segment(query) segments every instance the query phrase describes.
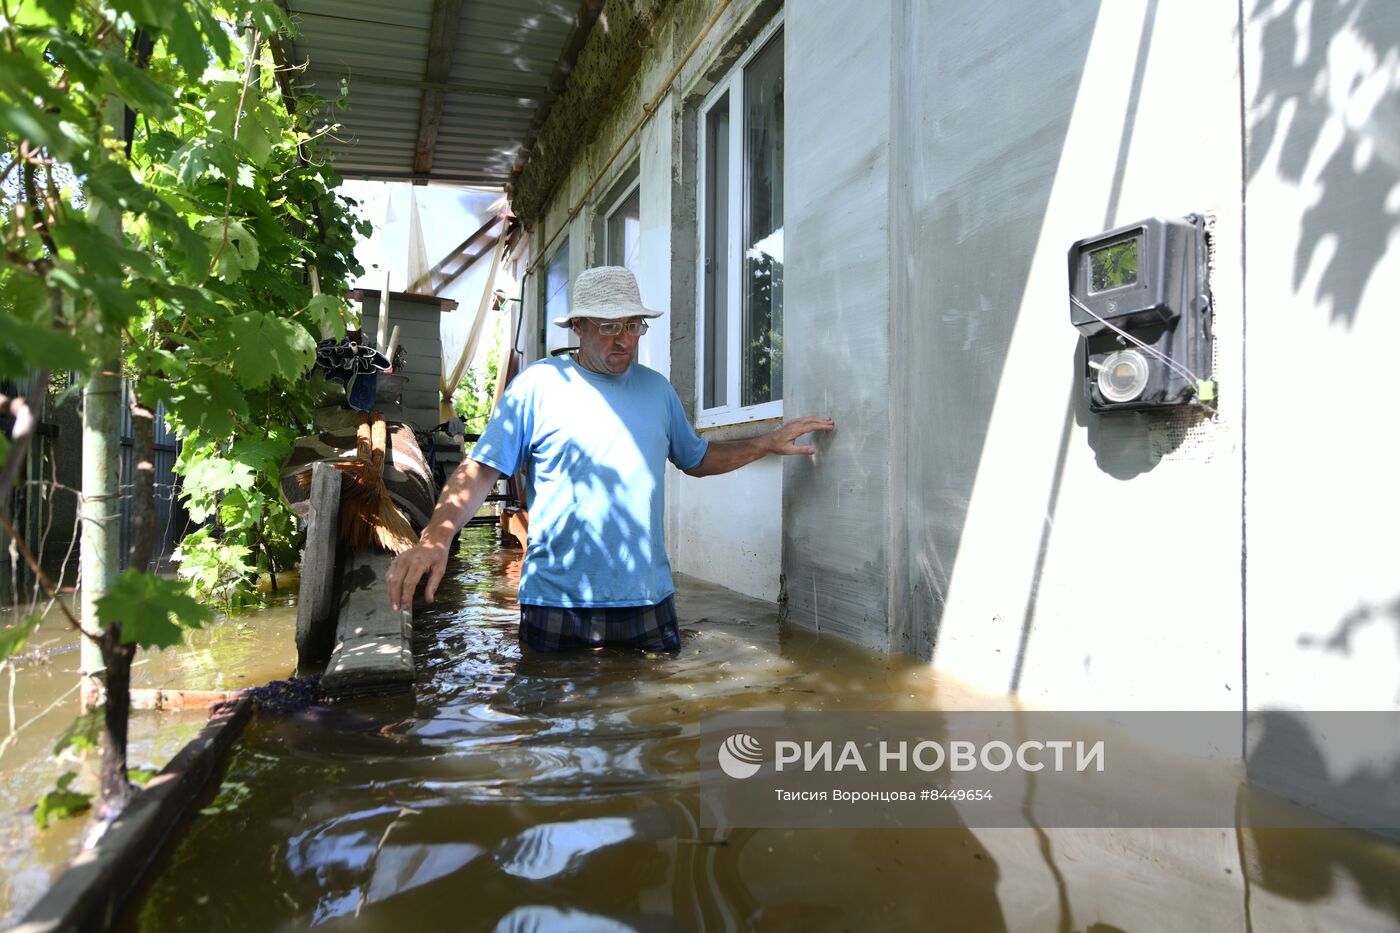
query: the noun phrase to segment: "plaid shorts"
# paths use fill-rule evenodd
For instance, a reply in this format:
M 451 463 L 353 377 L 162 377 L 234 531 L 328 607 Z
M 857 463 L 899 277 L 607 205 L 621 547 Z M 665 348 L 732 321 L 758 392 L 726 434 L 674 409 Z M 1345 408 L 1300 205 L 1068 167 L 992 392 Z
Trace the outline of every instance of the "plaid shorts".
M 680 650 L 680 639 L 673 597 L 669 597 L 660 603 L 650 606 L 575 608 L 521 605 L 520 640 L 534 650 L 548 652 L 604 646 L 641 649 L 655 652 Z

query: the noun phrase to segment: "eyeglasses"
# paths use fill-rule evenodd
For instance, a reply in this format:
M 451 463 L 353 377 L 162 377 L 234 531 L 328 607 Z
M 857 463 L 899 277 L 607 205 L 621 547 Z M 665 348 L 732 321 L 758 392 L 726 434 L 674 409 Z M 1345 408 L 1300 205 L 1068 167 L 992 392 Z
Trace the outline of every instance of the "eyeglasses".
M 602 336 L 617 336 L 625 330 L 629 336 L 638 336 L 646 334 L 649 328 L 647 321 L 599 321 L 592 319 L 585 319 L 590 321 Z

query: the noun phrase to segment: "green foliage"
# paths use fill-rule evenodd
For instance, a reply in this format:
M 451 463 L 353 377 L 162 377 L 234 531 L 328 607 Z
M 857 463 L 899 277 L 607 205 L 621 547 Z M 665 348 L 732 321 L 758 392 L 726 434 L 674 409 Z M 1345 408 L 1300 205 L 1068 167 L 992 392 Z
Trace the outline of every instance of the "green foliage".
M 19 653 L 29 637 L 42 620 L 42 615 L 36 611 L 10 625 L 0 627 L 0 664 Z M 0 441 L 0 463 L 3 463 L 7 443 Z
M 185 628 L 198 628 L 212 620 L 211 611 L 191 596 L 188 585 L 133 568 L 127 568 L 108 593 L 96 601 L 98 619 L 104 627 L 117 623 L 122 624 L 121 639 L 124 643 L 133 643 L 142 648 L 163 648 L 180 644 Z
M 69 749 L 79 752 L 97 748 L 104 724 L 105 712 L 99 707 L 86 711 L 77 717 L 74 721 L 56 740 L 53 752 L 54 756 L 61 755 Z
M 304 373 L 313 360 L 315 334 L 345 332 L 344 292 L 360 270 L 352 254 L 357 233 L 368 233 L 352 202 L 334 193 L 340 180 L 316 146 L 335 110 L 303 96 L 293 111 L 282 98 L 267 40 L 291 29 L 276 0 L 2 0 L 0 12 L 0 377 L 21 381 L 38 372 L 78 373 L 79 381 L 116 358 L 142 406 L 165 404 L 170 426 L 182 436 L 183 496 L 207 527 L 185 539 L 178 552 L 183 580 L 170 580 L 129 568 L 97 603 L 98 621 L 109 635 L 118 621 L 122 641 L 145 648 L 171 646 L 212 616 L 196 597 L 235 606 L 249 599 L 258 576 L 296 559 L 297 527 L 277 488 L 281 463 L 313 407 Z M 68 772 L 35 808 L 40 826 L 89 806 Z M 0 629 L 0 664 L 21 649 L 37 619 Z M 86 718 L 71 729 L 62 750 L 92 745 L 100 719 Z M 308 269 L 315 266 L 324 295 L 313 296 Z M 123 139 L 128 114 L 136 115 L 131 139 Z
M 488 325 L 489 329 L 482 337 L 482 342 L 472 366 L 464 375 L 462 382 L 453 396 L 453 410 L 463 419 L 465 432 L 469 434 L 479 434 L 483 432 L 492 409 L 494 392 L 501 364 L 504 357 L 504 336 L 501 316 L 494 313 Z
M 35 821 L 41 829 L 46 828 L 52 820 L 65 818 L 87 810 L 91 805 L 91 797 L 87 794 L 69 790 L 77 775 L 72 771 L 64 773 L 58 778 L 55 789 L 44 794 L 40 799 L 35 810 Z
M 220 787 L 219 793 L 209 805 L 199 811 L 202 816 L 212 816 L 236 811 L 252 799 L 252 792 L 249 786 L 242 782 L 231 780 L 225 780 Z
M 335 109 L 303 96 L 293 114 L 282 100 L 271 54 L 251 35 L 289 34 L 290 24 L 274 0 L 9 0 L 0 45 L 0 241 L 0 377 L 23 378 L 39 370 L 88 372 L 117 351 L 143 405 L 165 402 L 171 425 L 183 438 L 184 493 L 195 515 L 212 523 L 213 531 L 180 550 L 194 563 L 184 574 L 200 595 L 233 603 L 248 596 L 259 574 L 292 564 L 297 548 L 295 523 L 276 489 L 280 463 L 313 407 L 303 375 L 313 360 L 315 336 L 344 333 L 347 313 L 341 295 L 360 270 L 352 254 L 357 233 L 368 233 L 352 201 L 334 193 L 340 179 L 317 149 Z M 103 109 L 110 96 L 138 114 L 129 152 L 123 144 L 121 110 Z M 155 40 L 154 52 L 143 62 L 132 42 L 138 27 Z M 315 265 L 324 294 L 313 297 L 306 269 Z M 224 23 L 240 26 L 236 42 Z
M 257 569 L 251 560 L 251 548 L 244 544 L 215 538 L 207 528 L 185 536 L 173 555 L 178 562 L 181 577 L 186 580 L 201 594 L 220 601 L 227 606 L 238 604 L 243 593 L 245 580 L 256 574 Z
M 185 446 L 175 467 L 183 474 L 182 494 L 192 519 L 197 522 L 205 522 L 217 507 L 220 494 L 252 488 L 256 482 L 256 470 L 248 465 L 227 458 L 205 446 L 191 443 Z
M 302 325 L 295 321 L 284 320 L 256 311 L 252 311 L 235 317 L 230 323 L 236 343 L 231 354 L 233 363 L 246 386 L 257 387 L 264 385 L 276 378 L 293 379 L 305 373 L 315 361 L 315 341 Z

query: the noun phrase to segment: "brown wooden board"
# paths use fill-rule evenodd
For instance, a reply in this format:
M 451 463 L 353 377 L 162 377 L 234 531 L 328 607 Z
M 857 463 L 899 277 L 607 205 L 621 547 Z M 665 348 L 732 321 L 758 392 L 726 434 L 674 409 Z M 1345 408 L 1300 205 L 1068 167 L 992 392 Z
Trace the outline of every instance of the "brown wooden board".
M 329 462 L 312 463 L 312 481 L 308 506 L 306 541 L 302 556 L 299 594 L 297 605 L 296 640 L 299 670 L 320 666 L 326 662 L 333 647 L 335 631 L 335 565 L 338 535 L 341 486 L 341 473 Z

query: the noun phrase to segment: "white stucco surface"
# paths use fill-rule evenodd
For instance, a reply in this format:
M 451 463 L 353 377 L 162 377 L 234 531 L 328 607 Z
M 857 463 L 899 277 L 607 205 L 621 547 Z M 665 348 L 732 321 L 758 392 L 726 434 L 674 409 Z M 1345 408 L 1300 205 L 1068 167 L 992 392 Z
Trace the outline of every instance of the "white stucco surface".
M 675 546 L 672 556 L 674 570 L 717 583 L 743 594 L 775 602 L 779 595 L 778 576 L 781 554 L 781 466 L 772 460 L 754 464 L 735 473 L 697 479 L 678 474 L 672 521 Z
M 1394 367 L 1383 359 L 1400 339 L 1400 114 L 1400 62 L 1394 52 L 1400 29 L 1393 8 L 1372 4 L 1356 15 L 1327 4 L 1305 4 L 1309 17 L 1288 18 L 1286 8 L 1264 9 L 1251 19 L 1245 46 L 1248 149 L 1248 283 L 1247 582 L 1249 703 L 1252 708 L 1400 709 L 1400 432 L 1396 428 Z

